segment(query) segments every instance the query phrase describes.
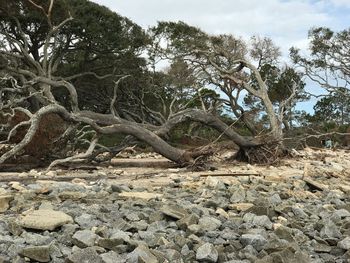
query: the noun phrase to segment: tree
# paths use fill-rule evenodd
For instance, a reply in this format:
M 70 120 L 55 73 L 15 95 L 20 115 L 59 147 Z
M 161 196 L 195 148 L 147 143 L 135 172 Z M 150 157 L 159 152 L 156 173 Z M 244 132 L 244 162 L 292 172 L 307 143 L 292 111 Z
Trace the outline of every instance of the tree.
M 332 122 L 340 126 L 347 125 L 345 124 L 350 124 L 350 91 L 345 89 L 338 89 L 340 90 L 339 94 L 338 92 L 333 95 L 321 98 L 314 106 L 315 113 L 314 114 L 314 119 L 320 122 Z
M 180 57 L 191 67 L 199 80 L 201 85 L 205 84 L 214 85 L 222 91 L 227 97 L 223 102 L 231 107 L 232 111 L 238 118 L 242 118 L 252 132 L 256 133 L 252 123 L 246 117 L 244 108 L 239 105 L 239 95 L 244 90 L 260 101 L 268 119 L 269 123 L 269 140 L 276 141 L 281 141 L 283 137 L 282 123 L 285 112 L 290 106 L 296 92 L 296 88 L 294 82 L 290 87 L 289 96 L 280 102 L 280 107 L 276 110 L 269 96 L 269 88 L 258 68 L 275 59 L 278 54 L 278 49 L 270 46 L 270 40 L 257 38 L 252 42 L 255 50 L 250 53 L 259 61 L 257 68 L 248 56 L 248 48 L 246 43 L 241 39 L 228 35 L 211 36 L 197 28 L 188 25 L 182 22 L 161 22 L 150 31 L 154 41 L 154 52 L 159 56 L 168 59 L 174 59 Z
M 297 48 L 291 48 L 290 53 L 295 64 L 299 66 L 303 73 L 313 81 L 323 88 L 330 94 L 335 93 L 339 93 L 347 96 L 348 94 L 344 93 L 345 90 L 349 90 L 350 78 L 350 28 L 339 32 L 335 32 L 328 28 L 320 27 L 311 29 L 309 33 L 310 45 L 310 55 L 307 57 L 302 56 Z

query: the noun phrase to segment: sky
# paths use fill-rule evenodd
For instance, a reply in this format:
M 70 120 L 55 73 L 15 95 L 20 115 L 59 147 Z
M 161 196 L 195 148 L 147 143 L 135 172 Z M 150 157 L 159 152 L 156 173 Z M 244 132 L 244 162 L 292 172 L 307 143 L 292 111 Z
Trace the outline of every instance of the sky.
M 325 26 L 337 31 L 350 27 L 350 0 L 91 0 L 94 2 L 108 7 L 119 14 L 127 17 L 141 26 L 146 29 L 157 24 L 157 21 L 183 21 L 193 26 L 197 26 L 206 32 L 213 34 L 228 33 L 247 39 L 254 35 L 271 37 L 277 45 L 281 47 L 282 55 L 287 61 L 289 48 L 293 46 L 301 49 L 303 53 L 307 54 L 308 41 L 307 37 L 309 28 L 317 26 Z M 300 104 L 302 109 L 312 113 L 313 102 Z M 308 81 L 308 89 L 317 89 L 317 87 Z

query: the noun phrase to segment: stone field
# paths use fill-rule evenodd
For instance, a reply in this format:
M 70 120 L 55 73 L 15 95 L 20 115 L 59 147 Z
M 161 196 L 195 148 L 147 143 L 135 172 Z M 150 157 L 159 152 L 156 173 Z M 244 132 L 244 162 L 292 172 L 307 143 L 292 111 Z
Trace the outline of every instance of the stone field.
M 168 168 L 164 165 L 157 168 L 157 163 L 167 162 L 157 158 L 152 167 L 99 167 L 95 170 L 83 170 L 71 171 L 59 170 L 47 172 L 33 170 L 27 173 L 16 174 L 6 173 L 0 174 L 0 262 L 68 262 L 72 263 L 91 262 L 95 263 L 130 262 L 136 263 L 187 262 L 225 262 L 229 263 L 248 262 L 266 263 L 270 262 L 293 263 L 350 262 L 350 153 L 344 151 L 306 150 L 295 153 L 294 159 L 283 160 L 276 166 L 262 167 L 240 163 L 222 163 L 213 171 L 193 172 L 177 168 Z

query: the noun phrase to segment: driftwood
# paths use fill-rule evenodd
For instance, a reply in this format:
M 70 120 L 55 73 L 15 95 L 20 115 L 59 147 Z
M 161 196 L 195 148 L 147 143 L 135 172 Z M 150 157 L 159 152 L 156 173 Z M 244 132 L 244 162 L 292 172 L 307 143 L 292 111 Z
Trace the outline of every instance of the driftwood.
M 316 181 L 309 178 L 303 178 L 304 182 L 308 185 L 311 191 L 317 190 L 320 191 L 326 191 L 328 190 L 328 186 L 317 182 Z
M 26 176 L 17 175 L 9 174 L 0 174 L 0 182 L 10 182 L 14 181 L 19 182 L 43 181 L 70 181 L 74 179 L 83 179 L 87 181 L 95 181 L 103 179 L 116 179 L 121 175 L 119 174 L 106 176 L 100 175 L 70 175 L 44 176 L 46 175 L 38 176 L 34 176 L 30 175 Z
M 225 176 L 260 176 L 261 174 L 256 172 L 240 173 L 239 172 L 235 173 L 229 172 L 231 173 L 210 173 L 200 174 L 201 177 L 206 177 L 210 176 L 214 177 Z

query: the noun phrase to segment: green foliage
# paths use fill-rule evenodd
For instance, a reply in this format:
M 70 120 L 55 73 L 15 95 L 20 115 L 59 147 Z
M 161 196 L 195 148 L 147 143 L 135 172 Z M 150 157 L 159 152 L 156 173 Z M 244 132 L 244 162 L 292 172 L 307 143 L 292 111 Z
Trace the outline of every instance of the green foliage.
M 314 119 L 321 122 L 332 123 L 340 125 L 350 124 L 350 90 L 342 89 L 343 93 L 336 93 L 323 98 L 318 101 L 314 107 L 315 112 Z

